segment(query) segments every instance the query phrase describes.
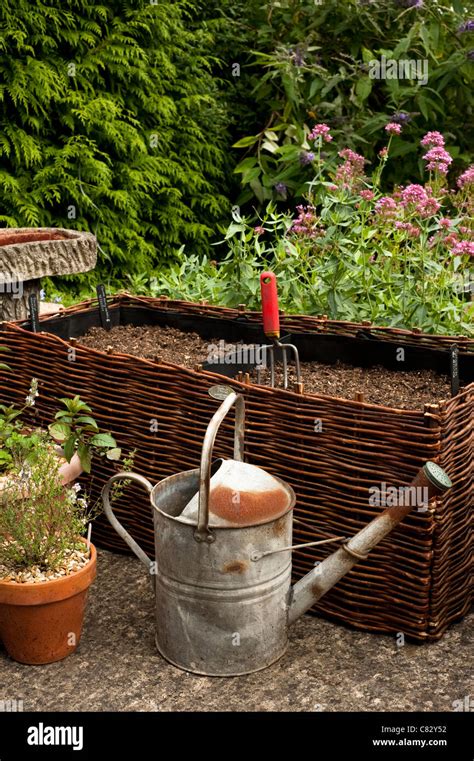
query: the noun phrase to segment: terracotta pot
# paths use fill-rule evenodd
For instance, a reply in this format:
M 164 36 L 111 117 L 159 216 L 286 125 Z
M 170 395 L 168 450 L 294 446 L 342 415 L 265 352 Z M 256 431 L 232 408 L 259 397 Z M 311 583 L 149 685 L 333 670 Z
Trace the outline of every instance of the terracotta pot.
M 10 657 L 19 662 L 32 665 L 46 664 L 61 660 L 75 651 L 79 645 L 88 590 L 96 575 L 96 548 L 91 544 L 91 558 L 88 564 L 80 570 L 66 577 L 43 582 L 31 583 L 22 583 L 0 580 L 0 637 Z

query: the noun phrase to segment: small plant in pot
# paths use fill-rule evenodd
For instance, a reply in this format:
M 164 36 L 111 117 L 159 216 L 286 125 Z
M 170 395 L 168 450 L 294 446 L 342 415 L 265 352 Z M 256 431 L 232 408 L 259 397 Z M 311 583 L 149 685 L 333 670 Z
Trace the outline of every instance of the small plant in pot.
M 82 471 L 90 472 L 94 453 L 117 460 L 121 454 L 112 436 L 100 432 L 88 406 L 78 398 L 61 400 L 66 408 L 56 414 L 56 420 L 47 431 L 29 428 L 20 421 L 23 413 L 34 404 L 38 385 L 33 381 L 26 403 L 20 410 L 0 405 L 0 628 L 0 638 L 10 656 L 21 663 L 44 664 L 59 660 L 74 652 L 79 644 L 88 589 L 96 576 L 96 550 L 89 540 L 83 538 L 93 514 L 79 484 L 71 483 Z

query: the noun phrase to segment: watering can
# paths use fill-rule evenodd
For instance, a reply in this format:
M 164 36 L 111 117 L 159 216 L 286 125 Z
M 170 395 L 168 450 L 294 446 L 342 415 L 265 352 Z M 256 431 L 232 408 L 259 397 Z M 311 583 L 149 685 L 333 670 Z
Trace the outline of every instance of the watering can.
M 172 664 L 187 671 L 208 676 L 237 676 L 267 668 L 286 652 L 289 626 L 313 605 L 380 542 L 415 506 L 409 495 L 421 488 L 428 499 L 449 489 L 452 481 L 436 463 L 427 461 L 405 493 L 401 490 L 397 503 L 389 507 L 291 587 L 292 519 L 295 496 L 291 487 L 277 479 L 288 499 L 285 513 L 262 520 L 255 526 L 255 519 L 238 526 L 213 526 L 209 511 L 210 484 L 216 465 L 212 463 L 212 450 L 219 426 L 231 408 L 235 405 L 234 461 L 243 463 L 244 441 L 244 398 L 229 389 L 229 393 L 211 420 L 204 438 L 200 467 L 170 476 L 153 486 L 146 478 L 131 472 L 117 473 L 104 486 L 102 494 L 105 512 L 111 524 L 149 571 L 156 600 L 156 646 L 161 655 Z M 119 479 L 134 480 L 149 493 L 154 522 L 156 562 L 151 560 L 114 516 L 110 501 L 110 488 Z M 180 514 L 199 492 L 197 521 Z

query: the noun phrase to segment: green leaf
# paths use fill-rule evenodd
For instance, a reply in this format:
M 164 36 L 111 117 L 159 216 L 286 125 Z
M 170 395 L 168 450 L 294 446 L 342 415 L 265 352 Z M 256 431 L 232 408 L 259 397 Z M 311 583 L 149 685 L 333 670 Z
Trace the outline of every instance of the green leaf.
M 267 140 L 264 140 L 262 144 L 262 149 L 266 150 L 271 153 L 275 153 L 276 152 L 278 148 L 278 144 L 274 142 L 271 142 Z
M 239 148 L 248 147 L 254 145 L 257 141 L 259 136 L 255 136 L 247 136 L 241 139 L 232 145 L 233 148 Z
M 368 77 L 364 77 L 359 79 L 356 85 L 355 91 L 358 98 L 361 102 L 365 101 L 371 93 L 373 84 L 373 80 Z
M 64 450 L 64 454 L 66 458 L 67 462 L 70 462 L 74 454 L 75 450 L 75 444 L 77 439 L 75 434 L 73 432 L 66 441 L 63 448 Z
M 71 432 L 70 426 L 67 423 L 60 422 L 48 425 L 48 430 L 53 439 L 57 441 L 62 442 L 66 440 L 70 436 Z
M 235 235 L 236 233 L 241 232 L 245 232 L 246 229 L 245 224 L 230 224 L 226 232 L 225 239 L 227 240 Z
M 90 442 L 93 445 L 97 447 L 104 447 L 106 448 L 111 447 L 116 448 L 116 440 L 109 434 L 101 433 L 91 437 Z
M 55 419 L 62 420 L 62 422 L 68 423 L 72 423 L 73 419 L 72 415 L 66 410 L 62 410 L 64 411 L 60 411 L 55 414 Z
M 92 456 L 90 448 L 83 442 L 81 442 L 78 447 L 77 453 L 79 457 L 83 471 L 88 474 L 91 472 L 91 464 Z
M 420 38 L 422 39 L 426 54 L 429 55 L 431 54 L 430 41 L 430 37 L 429 32 L 427 28 L 424 24 L 421 24 L 420 29 Z
M 75 420 L 76 423 L 81 423 L 86 424 L 92 427 L 96 430 L 99 430 L 98 426 L 95 420 L 95 419 L 90 416 L 78 416 Z
M 106 454 L 106 456 L 109 460 L 116 461 L 120 460 L 121 454 L 121 449 L 119 448 L 114 448 L 109 450 Z

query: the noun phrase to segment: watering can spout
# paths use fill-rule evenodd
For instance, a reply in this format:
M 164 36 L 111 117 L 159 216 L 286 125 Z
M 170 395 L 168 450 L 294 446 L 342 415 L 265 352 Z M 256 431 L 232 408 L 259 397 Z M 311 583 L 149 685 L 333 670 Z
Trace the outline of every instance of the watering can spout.
M 395 528 L 405 516 L 415 508 L 426 511 L 428 503 L 432 498 L 445 492 L 452 486 L 450 479 L 442 468 L 435 463 L 428 461 L 422 468 L 408 487 L 401 487 L 395 490 L 396 496 L 391 496 L 390 505 L 385 510 L 349 540 L 296 583 L 291 590 L 289 613 L 289 625 L 296 620 L 317 602 L 325 594 L 360 560 L 366 559 L 371 550 Z

